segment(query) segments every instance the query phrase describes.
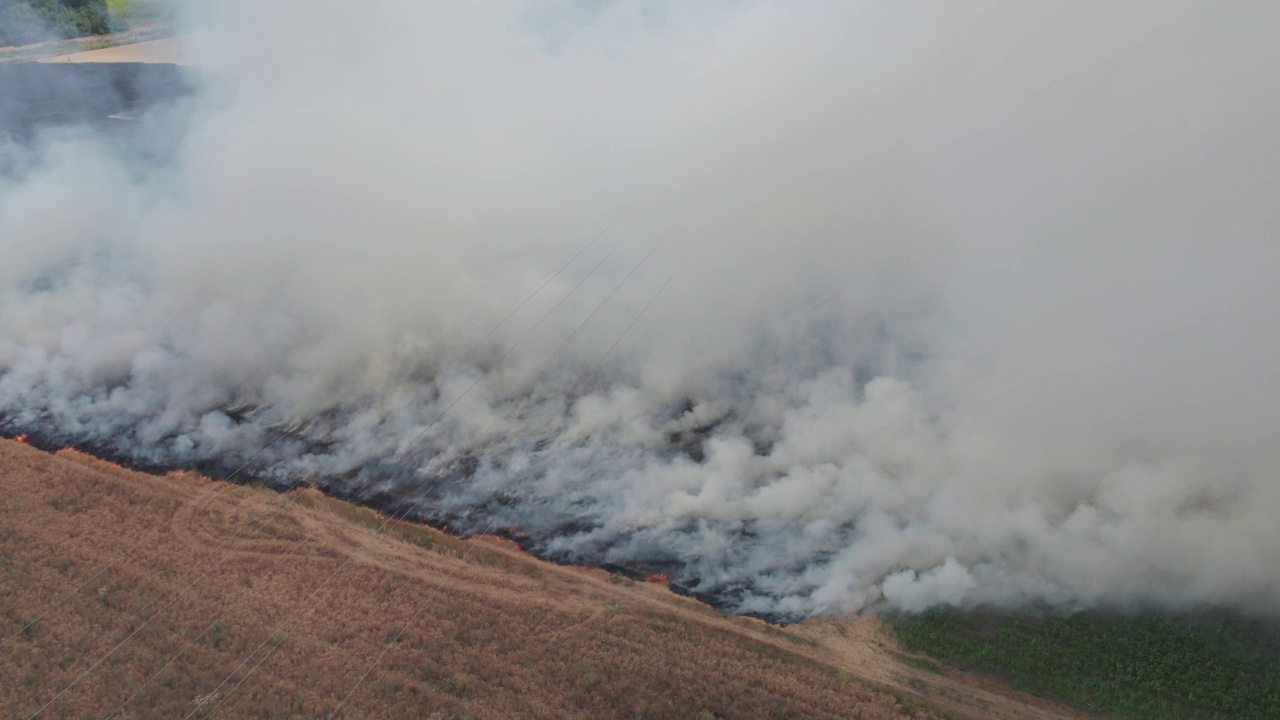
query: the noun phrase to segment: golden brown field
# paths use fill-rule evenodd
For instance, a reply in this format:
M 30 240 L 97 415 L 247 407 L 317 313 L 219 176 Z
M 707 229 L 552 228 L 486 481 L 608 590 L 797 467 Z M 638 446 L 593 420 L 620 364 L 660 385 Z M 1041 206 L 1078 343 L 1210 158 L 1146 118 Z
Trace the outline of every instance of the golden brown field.
M 106 62 L 181 63 L 185 61 L 182 38 L 168 37 L 155 40 L 111 46 L 102 48 L 63 53 L 42 58 L 44 62 L 101 63 Z
M 663 584 L 634 582 L 601 571 L 553 565 L 494 539 L 459 540 L 429 528 L 385 520 L 379 515 L 306 489 L 284 496 L 264 488 L 216 482 L 191 474 L 156 476 L 132 472 L 71 450 L 50 454 L 18 442 L 0 439 L 0 694 L 2 716 L 63 718 L 326 717 L 354 687 L 338 718 L 780 718 L 1071 717 L 1066 709 L 1017 695 L 999 685 L 923 664 L 897 652 L 873 616 L 816 620 L 783 628 L 725 614 L 669 592 Z M 385 654 L 357 687 L 357 682 L 385 649 Z

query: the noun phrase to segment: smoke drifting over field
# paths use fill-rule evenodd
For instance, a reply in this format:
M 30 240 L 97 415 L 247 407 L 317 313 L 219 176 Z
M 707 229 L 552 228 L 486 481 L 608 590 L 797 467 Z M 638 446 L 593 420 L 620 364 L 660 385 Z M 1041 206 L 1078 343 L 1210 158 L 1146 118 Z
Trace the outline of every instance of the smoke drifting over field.
M 467 531 L 511 527 L 554 558 L 659 569 L 740 611 L 795 616 L 885 604 L 913 610 L 944 603 L 1234 603 L 1272 609 L 1280 599 L 1280 422 L 1277 413 L 1280 139 L 1276 3 L 1093 2 L 501 3 L 230 1 L 190 9 L 200 91 L 184 108 L 160 107 L 142 119 L 176 152 L 130 153 L 88 131 L 51 130 L 32 145 L 4 144 L 0 193 L 0 420 L 6 432 L 33 431 L 158 465 L 240 466 L 279 485 L 316 475 L 333 490 L 421 512 Z

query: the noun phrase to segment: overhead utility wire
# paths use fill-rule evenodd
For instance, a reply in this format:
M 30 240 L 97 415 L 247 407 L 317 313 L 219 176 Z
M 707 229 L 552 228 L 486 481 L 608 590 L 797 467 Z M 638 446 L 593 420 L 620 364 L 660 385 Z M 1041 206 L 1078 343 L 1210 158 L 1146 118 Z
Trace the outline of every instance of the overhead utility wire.
M 632 321 L 624 331 L 617 339 L 602 358 L 599 360 L 593 368 L 593 373 L 599 370 L 601 366 L 612 354 L 625 337 L 629 334 L 638 322 L 648 311 L 657 299 L 667 288 L 679 273 L 683 266 L 683 262 L 671 274 L 636 317 Z
M 29 716 L 33 718 L 41 713 L 51 704 L 61 697 L 103 662 L 116 652 L 126 643 L 131 639 L 156 617 L 160 615 L 171 606 L 195 585 L 205 578 L 211 573 L 213 568 L 211 568 L 201 575 L 180 591 L 180 593 L 154 614 L 146 619 L 142 624 L 123 640 L 121 641 L 78 676 L 49 701 L 40 707 L 36 712 Z M 535 295 L 539 292 L 566 269 L 572 262 L 604 235 L 617 219 L 622 211 L 619 211 L 610 222 L 608 226 L 594 237 L 592 240 L 585 245 L 566 263 L 559 269 L 555 275 L 540 287 L 538 291 L 535 291 Z M 411 444 L 415 443 L 437 422 L 468 393 L 475 387 L 484 376 L 482 375 L 461 395 L 453 401 L 437 419 L 423 429 L 415 439 L 411 441 Z M 282 512 L 292 506 L 293 503 L 301 494 L 294 496 L 273 515 L 257 527 L 246 540 L 252 537 Z M 284 436 L 279 437 L 272 444 L 261 450 L 252 458 L 242 466 L 242 468 L 248 465 L 255 459 L 275 444 L 279 442 Z M 231 551 L 227 550 L 214 566 L 216 568 L 229 557 Z M 503 357 L 504 360 L 516 346 L 512 346 Z M 529 332 L 516 343 L 517 345 L 529 336 Z M 35 697 L 38 697 L 43 688 L 35 693 Z M 609 253 L 610 256 L 613 251 L 617 249 L 617 245 Z M 330 464 L 329 470 L 336 463 L 336 459 L 335 462 Z M 538 326 L 547 316 L 545 316 L 539 321 Z M 489 334 L 497 330 L 498 325 L 493 329 Z M 580 282 L 574 289 L 576 290 L 581 284 Z M 524 301 L 526 302 L 533 297 L 532 296 Z M 597 269 L 603 261 L 596 266 Z M 506 322 L 505 318 L 502 322 Z
M 553 225 L 535 242 L 527 246 L 520 252 L 510 257 L 495 269 L 494 274 L 498 275 L 521 259 L 529 256 L 548 239 L 567 226 L 574 220 L 590 205 L 593 200 L 589 199 L 567 218 Z M 465 298 L 450 305 L 451 310 L 465 303 Z
M 257 579 L 238 596 L 228 604 L 216 618 L 195 636 L 175 655 L 137 687 L 132 694 L 106 716 L 107 720 L 121 711 L 158 677 L 185 654 L 202 638 L 214 629 L 231 610 L 273 576 L 280 563 L 296 554 L 306 546 L 307 541 L 312 539 L 314 532 L 309 530 L 300 542 L 294 545 L 290 551 L 280 556 L 267 573 L 259 575 Z M 311 487 L 301 489 L 302 493 L 311 492 Z
M 574 255 L 551 276 L 525 298 L 505 317 L 485 335 L 486 339 L 499 329 L 525 306 L 529 302 L 561 274 L 584 252 L 593 245 L 611 229 L 613 225 L 625 209 L 618 211 L 605 227 L 587 243 L 580 248 Z
M 404 632 L 417 618 L 447 581 L 451 578 L 462 565 L 477 544 L 472 544 L 456 565 L 417 608 L 409 620 L 393 638 L 384 647 L 382 651 L 352 688 L 329 714 L 328 720 L 332 720 L 341 708 L 364 681 L 376 666 L 400 638 Z M 677 267 L 667 279 L 658 289 L 638 315 L 633 320 L 594 367 L 596 370 L 610 356 L 639 320 L 668 288 L 692 256 L 692 247 L 686 254 Z M 510 506 L 519 493 L 512 493 L 500 505 L 498 511 L 493 515 L 481 534 L 487 534 L 496 524 L 498 519 Z M 549 359 L 543 370 L 550 366 L 550 363 L 568 343 L 566 341 Z M 662 313 L 649 327 L 642 338 L 647 337 L 661 319 Z M 595 314 L 594 312 L 574 331 L 575 336 Z M 595 309 L 597 313 L 608 298 Z M 497 422 L 495 418 L 490 424 Z
M 535 295 L 548 285 L 553 280 L 561 274 L 571 265 L 573 261 L 580 257 L 583 252 L 588 248 L 593 245 L 606 233 L 616 220 L 621 211 L 619 211 L 605 228 L 605 229 L 598 233 L 585 245 L 578 250 L 570 259 L 570 260 L 563 265 L 561 267 L 548 281 L 544 283 L 535 291 L 534 295 Z M 423 428 L 416 437 L 411 440 L 406 446 L 406 449 L 416 443 L 427 431 L 437 423 L 464 397 L 474 388 L 485 375 L 482 374 L 476 381 L 461 394 L 456 398 L 430 423 Z M 550 311 L 532 328 L 523 337 L 518 340 L 516 344 L 512 346 L 502 358 L 498 361 L 499 365 L 521 342 L 528 337 L 531 332 L 544 320 L 549 316 L 551 312 L 554 312 L 556 308 L 558 308 L 563 301 L 562 299 L 561 303 L 557 303 L 557 305 Z M 598 269 L 603 263 L 622 243 L 621 242 L 613 248 L 605 257 L 601 262 L 596 265 L 588 275 L 588 277 Z M 501 324 L 511 317 L 511 315 L 514 315 L 514 311 L 490 331 L 490 335 L 499 328 Z M 427 493 L 431 493 L 430 492 L 441 479 L 437 478 L 436 483 L 427 489 Z M 128 704 L 129 700 L 126 700 L 122 706 L 112 713 L 117 712 L 121 709 Z M 173 661 L 177 659 L 177 655 L 176 657 L 170 659 L 170 661 L 165 664 L 165 667 L 168 667 Z M 581 282 L 575 285 L 574 289 L 570 291 L 570 294 L 579 287 L 582 283 Z M 148 683 L 152 680 L 158 675 L 160 671 L 155 674 L 147 681 Z M 528 298 L 526 298 L 522 305 L 528 302 L 534 296 L 532 295 Z M 379 532 L 388 523 L 384 522 L 382 526 L 379 528 Z M 134 696 L 131 696 L 130 700 L 138 694 L 135 692 Z M 346 563 L 344 562 L 342 566 L 339 567 L 340 570 Z M 328 579 L 321 585 L 327 584 L 328 580 Z M 388 518 L 388 522 L 395 517 L 391 518 Z M 243 598 L 237 598 L 237 602 Z M 316 594 L 313 591 L 312 595 Z M 180 651 L 179 655 L 183 654 L 181 652 Z M 251 658 L 253 653 L 251 653 L 250 656 Z M 189 642 L 188 647 L 191 646 Z M 160 669 L 163 671 L 164 667 Z M 219 688 L 222 687 L 220 683 Z M 412 507 L 416 507 L 416 504 Z M 185 648 L 184 650 L 182 652 L 185 652 Z M 233 674 L 235 672 L 233 669 Z
M 429 429 L 441 420 L 485 377 L 501 365 L 522 342 L 526 339 L 547 319 L 577 290 L 592 276 L 625 241 L 625 239 L 618 243 L 554 306 L 543 315 L 493 366 L 470 385 L 428 425 L 423 428 L 405 447 L 411 447 L 419 441 Z M 305 608 L 311 599 L 331 581 L 350 561 L 355 555 L 350 555 L 333 571 L 300 603 L 286 617 L 277 627 L 277 631 L 285 625 L 292 616 L 305 610 L 309 613 L 315 608 Z M 212 715 L 271 655 L 275 651 L 274 646 L 222 697 L 214 707 L 206 711 L 206 718 Z M 263 641 L 206 696 L 216 693 L 264 646 L 267 641 Z M 434 484 L 410 506 L 398 515 L 404 517 L 417 508 L 424 498 L 428 497 L 431 490 L 441 481 L 438 477 Z M 287 639 L 288 635 L 300 625 L 305 616 L 303 616 L 285 632 L 283 638 Z M 389 516 L 374 533 L 380 533 L 397 516 Z M 574 336 L 596 314 L 594 312 L 575 329 Z M 652 250 L 640 261 L 641 265 L 652 254 Z M 187 717 L 192 717 L 197 710 L 193 710 Z M 608 301 L 607 297 L 596 310 Z M 548 362 L 559 353 L 559 349 Z M 658 245 L 665 241 L 665 235 Z
M 73 597 L 121 560 L 131 554 L 144 543 L 148 541 L 162 529 L 173 522 L 174 518 L 170 519 L 154 527 L 151 534 L 143 537 L 118 555 L 77 587 L 61 597 L 35 616 L 15 633 L 0 641 L 0 648 L 30 629 L 46 615 Z M 226 480 L 229 484 L 246 467 L 280 441 L 286 435 L 282 435 L 269 445 L 261 449 L 247 461 L 235 470 Z M 206 499 L 225 491 L 226 485 L 209 489 L 190 502 L 189 509 L 193 509 Z
M 144 629 L 157 617 L 162 614 L 190 591 L 193 587 L 210 574 L 231 556 L 231 550 L 227 550 L 216 563 L 187 585 L 175 596 L 160 609 L 140 623 L 133 631 L 87 668 L 53 697 L 27 718 L 35 718 L 60 698 Z M 246 539 L 253 537 L 263 528 L 291 506 L 300 494 L 295 496 L 258 526 Z
M 409 619 L 383 648 L 380 653 L 327 717 L 331 720 L 354 693 L 365 681 L 369 675 L 418 617 L 440 590 L 464 563 L 478 543 L 472 543 L 464 554 L 445 577 L 436 586 L 417 607 Z M 570 337 L 546 362 L 542 370 L 545 371 L 559 354 L 609 300 L 613 296 L 612 291 L 579 326 Z M 509 495 L 500 505 L 480 534 L 487 534 L 496 526 L 498 520 L 520 493 L 516 492 Z M 614 290 L 620 288 L 669 236 L 669 231 Z M 641 316 L 658 296 L 662 294 L 670 283 L 670 278 L 659 289 L 641 312 Z M 634 325 L 634 320 L 605 355 L 606 358 Z
M 169 659 L 163 666 L 149 677 L 138 689 L 115 710 L 106 716 L 108 719 L 121 710 L 148 686 L 157 677 L 166 669 L 183 655 L 206 633 L 234 607 L 242 600 L 248 596 L 257 586 L 257 582 L 254 585 L 247 589 L 227 606 L 219 616 L 198 635 L 188 642 L 186 646 L 174 656 Z M 552 235 L 556 228 L 553 227 L 535 242 L 526 249 L 526 254 L 530 252 Z M 585 246 L 577 253 L 561 269 L 562 272 L 576 258 L 581 255 L 582 250 L 584 250 L 601 237 L 605 233 L 602 231 L 593 238 L 592 242 Z M 578 215 L 592 202 L 589 200 L 582 205 L 570 216 L 569 222 Z M 291 553 L 302 547 L 300 543 Z M 544 283 L 542 287 L 544 287 L 549 283 Z M 490 331 L 490 335 L 497 327 Z M 608 225 L 604 230 L 608 230 Z M 309 535 L 304 541 L 309 538 Z M 614 219 L 616 220 L 616 214 Z

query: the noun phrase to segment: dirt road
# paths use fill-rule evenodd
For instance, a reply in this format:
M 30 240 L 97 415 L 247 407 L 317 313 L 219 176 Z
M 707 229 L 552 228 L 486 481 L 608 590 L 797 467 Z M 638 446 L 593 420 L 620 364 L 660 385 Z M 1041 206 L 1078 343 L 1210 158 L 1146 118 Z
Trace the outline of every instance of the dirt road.
M 75 52 L 42 58 L 41 62 L 98 63 L 120 63 L 124 62 L 184 64 L 188 59 L 184 49 L 184 39 L 180 37 L 171 37 L 92 50 Z

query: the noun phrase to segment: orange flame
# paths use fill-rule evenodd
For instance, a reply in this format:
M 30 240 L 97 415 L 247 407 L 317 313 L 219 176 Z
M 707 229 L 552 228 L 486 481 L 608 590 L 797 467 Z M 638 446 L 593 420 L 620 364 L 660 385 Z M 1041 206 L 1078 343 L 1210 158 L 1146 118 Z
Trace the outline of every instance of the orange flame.
M 669 583 L 669 576 L 665 573 L 655 573 L 648 576 L 644 579 L 644 582 L 651 583 Z
M 27 441 L 28 435 L 24 433 L 17 436 L 14 439 L 17 443 L 28 444 Z
M 514 541 L 504 537 L 493 534 L 480 534 L 475 536 L 476 539 L 480 539 L 487 540 L 510 546 L 510 547 L 519 548 L 519 545 Z

